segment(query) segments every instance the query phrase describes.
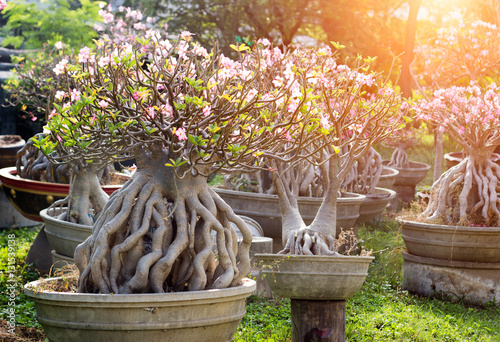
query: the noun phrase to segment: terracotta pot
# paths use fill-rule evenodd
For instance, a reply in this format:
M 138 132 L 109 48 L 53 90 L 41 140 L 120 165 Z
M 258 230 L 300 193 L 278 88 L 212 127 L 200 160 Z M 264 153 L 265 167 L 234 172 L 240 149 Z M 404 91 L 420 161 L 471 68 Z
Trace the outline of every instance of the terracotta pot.
M 268 254 L 255 254 L 263 266 L 262 272 L 272 291 L 279 296 L 287 298 L 309 300 L 345 300 L 352 297 L 361 287 L 367 277 L 369 264 L 375 257 L 347 256 L 315 256 Z
M 17 151 L 25 145 L 25 141 L 18 135 L 0 135 L 0 168 L 2 168 L 16 165 L 17 157 Z
M 453 226 L 434 224 L 423 222 L 408 221 L 404 217 L 400 217 L 396 220 L 402 224 L 402 237 L 409 253 L 413 255 L 437 259 L 455 261 L 478 262 L 496 263 L 500 262 L 500 227 L 473 227 Z
M 255 289 L 255 281 L 245 278 L 242 285 L 225 289 L 158 294 L 87 294 L 43 291 L 39 289 L 40 285 L 59 278 L 51 278 L 28 283 L 24 288 L 24 293 L 34 301 L 38 319 L 50 342 L 84 341 L 93 342 L 101 341 L 112 342 L 163 341 L 231 341 L 240 321 L 245 314 L 245 300 Z
M 396 192 L 390 189 L 387 189 L 376 187 L 374 193 L 365 195 L 366 197 L 359 209 L 359 216 L 355 224 L 359 224 L 370 221 L 378 216 L 384 211 L 387 206 L 396 196 Z
M 410 161 L 410 168 L 395 168 L 400 173 L 396 177 L 394 185 L 402 185 L 415 186 L 424 179 L 428 171 L 432 167 L 428 164 L 418 162 Z M 391 161 L 387 160 L 382 161 L 383 165 L 386 165 Z
M 404 217 L 396 218 L 402 224 L 402 236 L 408 251 L 403 253 L 404 262 L 403 273 L 403 288 L 419 295 L 430 297 L 438 296 L 445 299 L 455 301 L 463 301 L 475 304 L 482 304 L 493 301 L 500 303 L 500 227 L 473 227 L 451 226 L 409 221 Z
M 273 238 L 273 252 L 276 253 L 282 249 L 282 237 L 281 214 L 278 196 L 273 195 L 253 193 L 214 188 L 214 191 L 230 206 L 236 214 L 247 216 L 255 220 L 261 225 L 264 232 L 264 236 Z M 337 235 L 340 231 L 340 228 L 349 229 L 354 226 L 359 216 L 359 208 L 365 198 L 364 194 L 344 193 L 343 197 L 337 199 Z M 323 198 L 301 197 L 298 200 L 299 210 L 306 224 L 310 224 L 314 218 L 322 202 Z
M 40 211 L 40 216 L 43 220 L 45 224 L 45 231 L 50 244 L 57 254 L 67 257 L 73 258 L 75 249 L 78 245 L 87 239 L 92 233 L 92 226 L 90 226 L 59 220 L 56 218 L 62 211 L 58 208 L 49 211 L 48 213 L 46 208 Z
M 0 168 L 0 179 L 3 189 L 13 206 L 27 218 L 36 221 L 43 222 L 42 218 L 38 215 L 40 211 L 50 206 L 55 201 L 66 197 L 69 192 L 69 185 L 65 184 L 53 183 L 37 181 L 20 178 L 15 167 Z M 101 187 L 108 195 L 112 194 L 115 190 L 119 189 L 122 185 L 105 185 Z M 129 175 L 123 175 L 124 180 L 129 179 Z
M 384 165 L 383 168 L 382 173 L 377 184 L 377 187 L 382 188 L 387 188 L 385 189 L 391 188 L 395 181 L 397 176 L 398 176 L 399 172 L 397 169 Z

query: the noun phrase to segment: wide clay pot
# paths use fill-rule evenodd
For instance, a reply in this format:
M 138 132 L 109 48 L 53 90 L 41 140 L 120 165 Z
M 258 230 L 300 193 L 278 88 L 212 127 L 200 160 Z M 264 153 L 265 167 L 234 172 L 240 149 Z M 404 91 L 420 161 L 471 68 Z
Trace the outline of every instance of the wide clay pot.
M 428 164 L 410 161 L 410 168 L 395 168 L 399 172 L 391 188 L 396 191 L 397 195 L 390 203 L 390 209 L 394 211 L 401 209 L 405 204 L 411 202 L 415 199 L 416 185 L 424 179 L 431 166 Z M 391 161 L 387 160 L 384 160 L 382 165 L 386 165 Z
M 472 227 L 441 225 L 407 220 L 403 217 L 398 217 L 397 221 L 401 223 L 402 227 L 402 236 L 409 253 L 418 256 L 455 261 L 482 262 L 500 262 L 500 227 Z
M 400 168 L 392 167 L 399 171 L 394 182 L 395 186 L 402 185 L 415 186 L 424 179 L 428 171 L 432 167 L 428 164 L 419 162 L 410 161 L 410 168 Z M 382 161 L 383 165 L 387 166 L 387 164 L 391 161 L 387 160 Z
M 111 342 L 162 341 L 231 341 L 241 320 L 245 314 L 245 300 L 255 289 L 255 280 L 244 279 L 242 285 L 224 289 L 158 294 L 89 294 L 58 292 L 51 292 L 40 289 L 40 285 L 62 278 L 49 278 L 25 284 L 24 293 L 34 301 L 38 320 L 51 342 L 85 341 L 92 342 L 102 341 Z
M 268 284 L 273 292 L 281 297 L 306 300 L 345 300 L 351 298 L 362 286 L 368 274 L 368 266 L 375 257 L 349 256 L 317 256 L 270 254 L 256 254 L 262 265 L 262 272 Z
M 359 224 L 370 221 L 380 215 L 385 209 L 390 202 L 396 197 L 396 193 L 394 190 L 376 187 L 372 194 L 365 194 L 366 198 L 360 206 L 359 211 L 359 216 L 355 224 Z
M 476 304 L 482 304 L 493 301 L 500 302 L 500 227 L 471 227 L 440 225 L 423 222 L 411 221 L 404 217 L 396 218 L 402 227 L 402 237 L 408 250 L 403 255 L 404 262 L 403 275 L 403 288 L 413 293 L 429 297 L 438 295 L 451 300 L 464 301 Z
M 9 228 L 26 227 L 38 225 L 40 223 L 26 218 L 14 208 L 5 194 L 0 190 L 0 228 Z M 0 135 L 0 168 L 15 166 L 17 158 L 16 159 L 17 152 L 26 142 L 18 135 Z M 0 188 L 2 183 L 0 182 Z
M 44 222 L 39 215 L 40 211 L 50 206 L 54 201 L 65 198 L 69 192 L 69 184 L 64 184 L 36 181 L 22 178 L 17 175 L 17 171 L 15 167 L 0 168 L 0 179 L 4 191 L 6 195 L 15 208 L 24 216 L 29 219 L 41 222 Z M 102 188 L 109 196 L 123 185 L 103 185 Z M 125 180 L 130 177 L 124 174 L 120 176 Z
M 385 188 L 387 189 L 392 187 L 399 173 L 397 169 L 384 165 L 382 171 L 382 173 L 376 186 L 380 188 Z
M 281 213 L 279 205 L 279 200 L 277 195 L 273 195 L 236 191 L 217 188 L 213 189 L 233 210 L 236 214 L 250 217 L 258 222 L 262 227 L 264 231 L 264 236 L 273 238 L 273 252 L 276 253 L 282 249 L 282 234 Z M 354 226 L 359 216 L 359 208 L 365 199 L 364 195 L 349 193 L 343 193 L 343 195 L 337 199 L 337 235 L 340 231 L 340 228 L 349 229 Z M 314 218 L 324 198 L 304 197 L 299 197 L 298 202 L 300 212 L 306 224 L 310 224 Z
M 464 153 L 462 152 L 451 152 L 444 155 L 446 169 L 450 169 L 450 168 L 459 164 L 463 159 Z M 492 153 L 492 161 L 497 164 L 500 165 L 500 154 L 496 153 Z
M 59 220 L 56 218 L 61 212 L 61 208 L 56 208 L 49 211 L 46 209 L 40 210 L 40 216 L 43 220 L 45 224 L 45 232 L 50 244 L 56 253 L 68 257 L 73 258 L 75 249 L 78 245 L 87 239 L 92 233 L 92 226 L 90 226 Z

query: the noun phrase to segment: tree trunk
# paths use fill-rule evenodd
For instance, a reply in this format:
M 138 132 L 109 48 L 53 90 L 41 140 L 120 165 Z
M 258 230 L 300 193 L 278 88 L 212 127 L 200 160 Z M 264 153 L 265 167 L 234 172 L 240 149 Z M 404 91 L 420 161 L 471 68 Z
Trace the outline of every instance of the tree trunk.
M 323 301 L 291 299 L 292 340 L 292 342 L 314 342 L 318 341 L 331 342 L 341 342 L 345 341 L 345 322 L 346 302 L 342 300 L 338 301 Z
M 412 97 L 412 77 L 410 71 L 410 65 L 413 60 L 414 56 L 414 44 L 418 21 L 417 22 L 417 17 L 422 0 L 409 0 L 410 7 L 406 27 L 405 50 L 403 57 L 402 65 L 401 70 L 401 75 L 399 83 L 403 94 L 403 97 L 408 98 Z
M 443 133 L 438 131 L 435 131 L 435 153 L 436 153 L 435 157 L 435 161 L 433 178 L 433 182 L 437 181 L 441 175 L 443 171 Z
M 180 180 L 174 173 L 174 168 L 164 165 L 171 157 L 167 151 L 158 148 L 137 153 L 137 171 L 125 185 L 111 197 L 102 214 L 96 222 L 91 236 L 75 250 L 75 261 L 80 271 L 79 292 L 121 293 L 164 292 L 223 288 L 238 285 L 248 273 L 250 267 L 249 254 L 252 235 L 245 223 L 208 185 L 205 177 L 187 174 Z M 239 244 L 235 226 L 239 229 L 243 237 Z M 218 250 L 214 254 L 214 244 Z

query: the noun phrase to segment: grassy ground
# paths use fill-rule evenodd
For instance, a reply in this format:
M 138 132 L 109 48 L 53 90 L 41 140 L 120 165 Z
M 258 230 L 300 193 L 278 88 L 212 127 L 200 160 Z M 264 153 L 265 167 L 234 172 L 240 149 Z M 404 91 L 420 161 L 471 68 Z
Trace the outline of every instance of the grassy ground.
M 348 341 L 458 341 L 500 341 L 500 307 L 492 303 L 484 307 L 470 306 L 464 303 L 451 303 L 435 299 L 423 298 L 412 295 L 401 289 L 403 260 L 401 254 L 404 244 L 400 236 L 398 224 L 391 219 L 360 227 L 359 234 L 365 246 L 374 250 L 375 261 L 370 267 L 369 275 L 361 290 L 347 302 L 346 321 L 346 336 Z M 247 306 L 247 314 L 240 325 L 234 341 L 291 341 L 290 332 L 290 308 L 289 301 L 285 299 L 266 300 L 262 298 L 252 298 Z
M 366 247 L 374 250 L 375 260 L 370 268 L 369 275 L 361 290 L 347 303 L 346 330 L 348 341 L 500 341 L 500 307 L 493 304 L 482 307 L 469 306 L 463 303 L 448 303 L 437 299 L 419 298 L 401 290 L 402 268 L 403 263 L 401 253 L 404 248 L 397 223 L 392 220 L 385 220 L 360 227 L 359 236 Z M 38 274 L 23 263 L 29 247 L 37 232 L 36 230 L 20 229 L 22 230 L 4 230 L 0 232 L 2 247 L 0 251 L 0 263 L 2 270 L 0 277 L 0 284 L 2 311 L 8 308 L 9 280 L 5 267 L 9 264 L 8 255 L 8 235 L 15 234 L 15 282 L 16 292 L 15 305 L 17 330 L 17 334 L 24 334 L 22 338 L 14 341 L 43 341 L 44 337 L 36 320 L 33 305 L 21 292 L 21 288 L 24 283 L 38 278 Z M 253 296 L 247 301 L 247 313 L 241 323 L 235 336 L 235 341 L 291 341 L 290 332 L 290 304 L 288 299 L 269 299 Z

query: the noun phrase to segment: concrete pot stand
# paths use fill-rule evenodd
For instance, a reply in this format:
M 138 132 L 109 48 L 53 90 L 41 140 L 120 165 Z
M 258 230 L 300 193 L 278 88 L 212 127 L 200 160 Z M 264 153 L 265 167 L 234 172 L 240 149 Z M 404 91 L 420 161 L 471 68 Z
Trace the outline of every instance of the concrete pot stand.
M 411 292 L 430 297 L 437 295 L 453 300 L 464 300 L 471 303 L 482 304 L 493 301 L 500 302 L 500 227 L 470 227 L 442 225 L 410 221 L 402 217 L 397 219 L 402 226 L 402 237 L 408 250 L 403 253 L 404 263 L 403 288 Z
M 256 254 L 257 258 L 264 264 L 262 271 L 269 286 L 276 295 L 291 299 L 292 342 L 307 341 L 325 341 L 334 342 L 345 341 L 345 320 L 346 300 L 350 298 L 360 289 L 368 274 L 368 266 L 375 257 L 347 256 L 317 256 L 265 254 Z

